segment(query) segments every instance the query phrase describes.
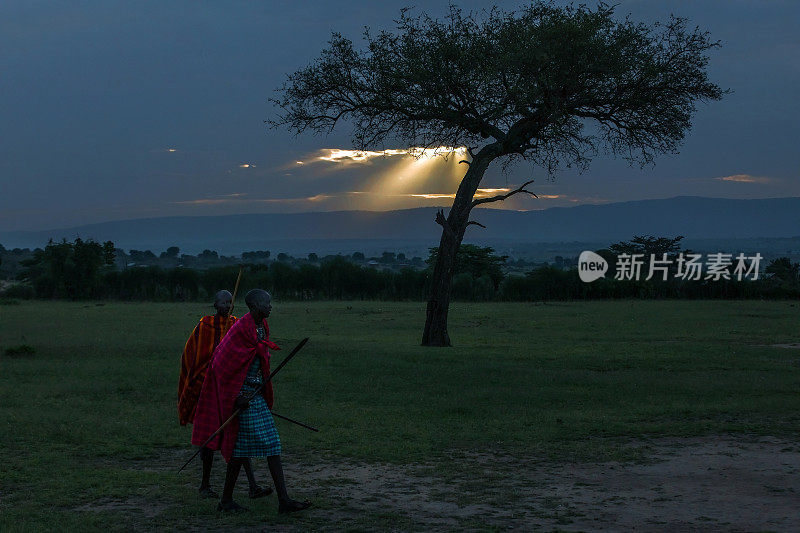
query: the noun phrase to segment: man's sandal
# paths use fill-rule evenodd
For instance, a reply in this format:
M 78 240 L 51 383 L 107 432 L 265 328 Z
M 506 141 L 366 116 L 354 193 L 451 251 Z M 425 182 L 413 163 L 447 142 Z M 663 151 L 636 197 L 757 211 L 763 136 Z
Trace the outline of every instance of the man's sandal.
M 273 489 L 270 487 L 263 488 L 257 486 L 255 490 L 251 489 L 249 491 L 249 499 L 256 499 L 264 497 L 269 495 L 273 493 Z
M 218 499 L 219 497 L 220 496 L 209 487 L 203 487 L 199 489 L 199 494 L 201 498 L 208 499 Z
M 286 514 L 303 510 L 312 506 L 311 502 L 307 501 L 302 502 L 293 500 L 289 500 L 288 502 L 279 502 L 279 508 L 278 512 L 281 514 Z
M 228 513 L 232 512 L 234 513 L 248 511 L 249 509 L 239 505 L 235 501 L 231 500 L 223 503 L 221 500 L 217 507 L 217 511 Z

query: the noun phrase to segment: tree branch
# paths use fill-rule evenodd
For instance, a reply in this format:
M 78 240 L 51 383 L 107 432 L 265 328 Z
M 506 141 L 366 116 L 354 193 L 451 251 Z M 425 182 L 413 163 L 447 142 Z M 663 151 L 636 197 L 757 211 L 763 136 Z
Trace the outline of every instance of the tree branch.
M 454 232 L 452 228 L 445 217 L 442 208 L 436 214 L 435 222 L 443 227 L 443 228 L 451 237 L 454 236 Z
M 467 226 L 472 225 L 476 225 L 482 228 L 486 229 L 486 226 L 476 221 L 469 221 L 467 224 Z
M 518 188 L 507 193 L 502 195 L 498 195 L 486 198 L 476 199 L 472 201 L 472 207 L 486 203 L 489 203 L 497 201 L 502 201 L 516 194 L 521 193 L 526 193 L 538 198 L 538 196 L 534 193 L 525 189 L 525 187 L 532 183 L 535 180 L 530 180 Z

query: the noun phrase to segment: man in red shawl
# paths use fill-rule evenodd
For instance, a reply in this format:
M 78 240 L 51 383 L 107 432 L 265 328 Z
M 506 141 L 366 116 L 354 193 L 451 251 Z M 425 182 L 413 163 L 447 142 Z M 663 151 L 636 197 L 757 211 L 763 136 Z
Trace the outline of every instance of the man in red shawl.
M 178 407 L 179 421 L 182 426 L 193 422 L 198 399 L 201 391 L 208 365 L 217 346 L 236 320 L 235 316 L 229 315 L 232 308 L 232 294 L 225 290 L 220 290 L 215 297 L 214 307 L 217 311 L 215 315 L 202 317 L 187 341 L 182 355 L 178 394 Z M 208 498 L 216 498 L 219 496 L 210 488 L 210 474 L 213 463 L 213 451 L 207 448 L 201 448 L 201 456 L 203 467 L 202 479 L 199 490 L 201 496 Z M 244 465 L 250 485 L 250 498 L 257 498 L 265 496 L 272 492 L 272 488 L 262 488 L 257 485 L 249 459 Z
M 247 293 L 245 300 L 250 312 L 237 321 L 220 343 L 215 351 L 204 382 L 197 406 L 192 438 L 193 444 L 202 446 L 235 410 L 241 409 L 241 413 L 205 446 L 220 451 L 228 463 L 225 484 L 218 511 L 237 511 L 245 509 L 232 500 L 233 489 L 241 467 L 250 457 L 266 457 L 278 496 L 280 513 L 290 513 L 308 508 L 312 503 L 293 500 L 288 495 L 282 470 L 280 441 L 270 409 L 274 401 L 273 387 L 270 379 L 269 349 L 280 350 L 278 346 L 269 340 L 269 330 L 266 320 L 272 309 L 270 294 L 263 290 L 255 289 Z M 258 391 L 251 400 L 246 399 Z

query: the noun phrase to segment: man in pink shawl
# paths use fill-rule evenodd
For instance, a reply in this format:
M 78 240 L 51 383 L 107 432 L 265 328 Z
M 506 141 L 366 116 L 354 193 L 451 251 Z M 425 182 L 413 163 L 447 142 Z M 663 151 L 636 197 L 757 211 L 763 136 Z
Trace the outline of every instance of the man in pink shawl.
M 274 401 L 273 388 L 270 380 L 269 349 L 280 350 L 278 346 L 269 340 L 269 330 L 266 320 L 272 308 L 270 294 L 263 290 L 255 289 L 247 293 L 245 301 L 250 311 L 234 324 L 217 347 L 207 372 L 196 410 L 191 443 L 201 446 L 236 409 L 243 409 L 238 416 L 205 446 L 212 450 L 220 450 L 228 464 L 225 483 L 218 511 L 237 511 L 245 509 L 232 500 L 233 489 L 241 467 L 245 460 L 252 457 L 266 457 L 279 500 L 279 513 L 290 513 L 310 507 L 310 502 L 301 502 L 289 498 L 285 484 L 280 456 L 281 445 L 270 410 Z M 256 391 L 260 391 L 250 401 L 246 398 Z

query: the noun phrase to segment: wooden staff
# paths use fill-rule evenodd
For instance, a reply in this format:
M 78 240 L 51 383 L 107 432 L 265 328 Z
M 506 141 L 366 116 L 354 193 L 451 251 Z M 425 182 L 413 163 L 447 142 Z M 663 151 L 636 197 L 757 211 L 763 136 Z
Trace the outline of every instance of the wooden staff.
M 275 417 L 282 419 L 300 426 L 318 433 L 319 431 L 318 429 L 298 421 L 292 419 L 274 412 L 275 411 L 271 411 L 271 414 Z
M 242 276 L 243 270 L 243 266 L 240 266 L 240 268 L 235 285 L 232 297 L 231 307 L 229 313 L 230 316 L 233 312 L 233 310 L 235 303 L 236 297 Z

